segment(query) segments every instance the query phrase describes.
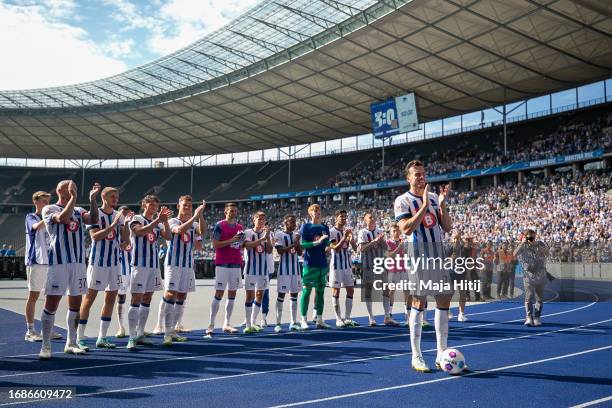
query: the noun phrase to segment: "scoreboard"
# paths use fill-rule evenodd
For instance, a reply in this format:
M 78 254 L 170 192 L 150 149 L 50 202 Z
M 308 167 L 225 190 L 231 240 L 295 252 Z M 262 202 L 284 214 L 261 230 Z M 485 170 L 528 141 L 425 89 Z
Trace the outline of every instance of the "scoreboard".
M 414 93 L 411 93 L 381 102 L 371 104 L 371 114 L 372 132 L 375 138 L 384 138 L 402 133 L 406 133 L 415 130 L 419 129 Z

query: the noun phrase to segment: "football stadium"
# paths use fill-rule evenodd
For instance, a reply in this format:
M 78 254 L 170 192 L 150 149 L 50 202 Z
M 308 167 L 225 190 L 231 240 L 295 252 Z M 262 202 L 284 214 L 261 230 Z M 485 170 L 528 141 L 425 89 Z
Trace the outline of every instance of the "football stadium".
M 0 34 L 6 71 L 0 97 L 0 406 L 85 407 L 268 407 L 313 406 L 390 407 L 612 407 L 612 3 L 592 0 L 329 0 L 177 1 L 0 1 Z M 83 44 L 106 44 L 107 56 L 83 70 Z M 162 21 L 186 35 L 164 48 Z M 173 10 L 185 20 L 163 19 Z M 33 24 L 47 24 L 36 36 Z

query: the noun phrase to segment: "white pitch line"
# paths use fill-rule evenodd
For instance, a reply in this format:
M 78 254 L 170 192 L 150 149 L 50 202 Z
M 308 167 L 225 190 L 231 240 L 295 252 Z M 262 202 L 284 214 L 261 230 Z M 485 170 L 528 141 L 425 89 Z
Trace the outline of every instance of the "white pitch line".
M 122 389 L 109 390 L 86 394 L 78 394 L 74 397 L 89 397 L 101 395 L 157 388 L 196 383 L 215 381 L 275 373 L 295 371 L 314 368 L 326 367 L 345 364 L 391 358 L 412 354 L 409 352 L 405 352 L 380 356 L 341 361 L 288 368 L 264 371 L 260 371 L 223 376 L 202 378 L 173 382 L 134 387 Z M 463 348 L 515 340 L 546 335 L 554 333 L 569 331 L 578 327 L 584 327 L 591 326 L 612 321 L 612 319 L 607 319 L 578 326 L 550 331 L 536 333 L 513 337 L 478 342 L 455 346 L 457 348 Z M 14 405 L 18 404 L 36 402 L 44 402 L 50 400 L 30 400 L 10 403 L 0 404 L 0 406 Z M 412 385 L 404 385 L 390 388 L 390 389 L 407 387 Z M 441 380 L 452 379 L 461 377 L 447 377 Z M 431 352 L 436 351 L 436 349 L 430 349 L 423 352 Z M 506 368 L 517 367 L 522 365 L 507 366 Z M 472 373 L 462 376 L 474 375 L 478 373 Z M 338 398 L 338 396 L 334 397 L 328 397 L 331 399 Z M 439 380 L 433 380 L 429 382 L 436 382 Z M 607 348 L 612 348 L 612 346 L 607 346 Z M 551 360 L 558 359 L 553 357 Z M 423 384 L 430 383 L 425 381 Z
M 352 393 L 339 395 L 323 398 L 304 401 L 274 406 L 269 408 L 284 408 L 311 404 L 347 398 L 407 388 L 441 382 L 460 379 L 468 377 L 481 375 L 486 373 L 497 372 L 537 364 L 573 357 L 586 354 L 605 350 L 612 349 L 612 345 L 585 350 L 578 352 L 537 360 L 516 364 L 475 372 L 468 373 L 460 376 L 451 376 L 424 381 L 413 383 L 394 386 L 375 389 Z M 612 396 L 607 398 L 612 399 Z
M 595 405 L 612 400 L 612 395 L 605 397 L 595 400 L 582 403 L 578 405 L 575 405 L 569 408 L 584 408 Z
M 203 358 L 237 355 L 253 352 L 251 350 L 236 351 L 212 354 L 205 354 L 192 356 L 176 357 L 161 359 L 137 361 L 89 366 L 33 372 L 28 372 L 0 375 L 0 378 L 20 377 L 24 376 L 65 372 L 77 371 L 101 368 L 115 367 L 131 365 L 150 364 L 161 362 L 188 360 Z M 399 334 L 368 337 L 359 339 L 343 340 L 319 343 L 296 345 L 262 349 L 262 351 L 274 351 L 304 348 L 364 341 L 387 339 L 407 336 L 406 332 Z M 448 331 L 457 331 L 475 328 L 484 327 L 500 324 L 512 323 L 522 321 L 522 318 L 498 322 L 486 323 L 453 329 Z M 554 316 L 574 312 L 592 306 L 598 302 L 592 302 L 592 303 L 568 310 L 545 315 L 543 317 Z

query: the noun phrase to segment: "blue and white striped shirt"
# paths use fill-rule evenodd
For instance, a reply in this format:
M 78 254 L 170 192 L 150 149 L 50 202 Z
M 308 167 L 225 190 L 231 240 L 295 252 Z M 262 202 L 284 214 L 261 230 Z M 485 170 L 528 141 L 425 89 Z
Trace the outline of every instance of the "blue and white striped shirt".
M 300 275 L 298 254 L 294 247 L 289 252 L 281 253 L 278 271 L 278 276 L 285 275 Z M 283 231 L 279 231 L 275 237 L 275 247 L 287 247 L 292 245 L 298 241 L 297 234 L 295 231 L 290 233 Z
M 268 264 L 267 266 L 268 259 L 266 251 L 266 247 L 267 243 L 265 241 L 252 248 L 245 248 L 245 255 L 246 253 L 244 271 L 245 275 L 268 275 Z M 245 230 L 244 241 L 255 241 L 264 236 L 264 232 L 256 232 L 252 229 Z
M 98 241 L 92 240 L 89 259 L 89 265 L 99 267 L 105 267 L 118 266 L 119 262 L 120 242 L 120 226 L 118 225 L 110 231 L 106 237 Z M 99 211 L 99 220 L 98 224 L 91 225 L 87 227 L 88 230 L 95 229 L 106 229 L 112 222 L 118 211 L 113 210 L 110 214 L 105 213 L 101 208 Z
M 46 229 L 42 228 L 37 230 L 33 229 L 33 225 L 41 221 L 42 217 L 35 213 L 31 213 L 26 216 L 25 223 L 26 242 L 25 257 L 25 266 L 36 265 L 48 265 L 49 237 Z
M 340 248 L 331 250 L 330 270 L 341 270 L 352 269 L 350 251 L 350 245 L 348 242 L 344 242 Z M 344 230 L 338 230 L 335 226 L 330 229 L 330 242 L 335 243 L 340 242 L 344 234 Z
M 85 230 L 83 216 L 87 211 L 80 207 L 75 207 L 68 224 L 58 224 L 54 222 L 53 215 L 61 213 L 65 207 L 56 204 L 44 206 L 42 213 L 46 228 L 50 238 L 50 244 L 48 252 L 49 261 L 49 265 L 64 264 L 85 264 L 84 238 Z
M 158 224 L 153 230 L 146 234 L 141 236 L 136 236 L 132 229 L 134 225 L 140 224 L 144 227 L 150 224 L 151 220 L 146 219 L 143 215 L 135 215 L 129 225 L 131 233 L 132 259 L 131 265 L 134 267 L 145 267 L 157 269 L 159 266 L 158 251 L 159 253 L 158 242 L 163 226 L 162 224 Z
M 125 276 L 131 275 L 131 269 L 132 257 L 131 246 L 132 245 L 128 246 L 126 250 L 120 250 L 120 258 L 121 274 Z
M 193 266 L 193 248 L 198 234 L 196 233 L 199 223 L 195 222 L 181 235 L 173 233 L 171 235 L 171 239 L 167 242 L 168 248 L 166 253 L 164 265 L 169 266 L 187 268 L 191 269 Z M 169 220 L 169 225 L 171 229 L 179 226 L 183 223 L 177 218 L 173 218 Z
M 429 207 L 423 218 L 422 222 L 413 233 L 407 236 L 408 248 L 411 256 L 439 257 L 443 257 L 444 253 L 442 244 L 443 236 L 438 216 L 439 206 L 437 194 L 429 192 Z M 417 196 L 408 191 L 396 198 L 394 205 L 395 218 L 396 222 L 406 218 L 411 218 L 418 212 L 422 205 L 422 197 Z

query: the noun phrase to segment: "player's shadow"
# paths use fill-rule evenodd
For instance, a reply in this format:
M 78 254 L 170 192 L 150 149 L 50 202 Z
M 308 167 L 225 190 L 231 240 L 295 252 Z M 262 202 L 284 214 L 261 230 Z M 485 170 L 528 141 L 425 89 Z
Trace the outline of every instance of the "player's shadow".
M 476 373 L 470 377 L 475 378 L 490 379 L 507 378 L 516 378 L 533 379 L 578 384 L 587 384 L 608 386 L 612 386 L 612 378 L 569 375 L 547 374 L 507 371 L 503 371 L 478 373 L 477 371 L 473 371 Z

